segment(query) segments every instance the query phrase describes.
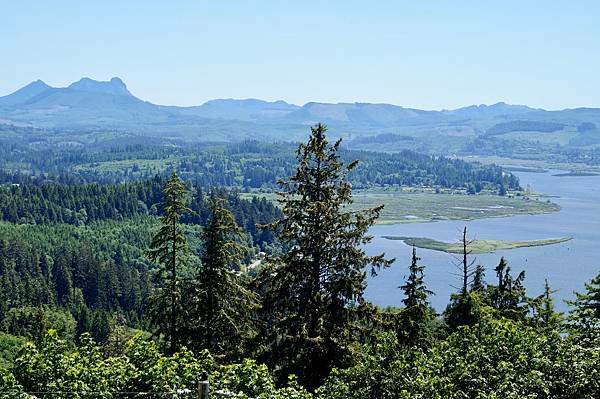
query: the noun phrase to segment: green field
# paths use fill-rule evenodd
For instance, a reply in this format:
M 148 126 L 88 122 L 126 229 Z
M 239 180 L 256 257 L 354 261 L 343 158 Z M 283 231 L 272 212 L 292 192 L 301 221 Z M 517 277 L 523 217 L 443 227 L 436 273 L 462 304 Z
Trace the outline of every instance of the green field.
M 473 240 L 469 245 L 469 251 L 475 254 L 490 253 L 499 250 L 504 250 L 527 247 L 531 247 L 551 245 L 565 242 L 571 240 L 571 237 L 562 237 L 542 240 L 520 241 L 484 240 Z M 415 247 L 451 253 L 463 253 L 463 248 L 462 243 L 458 242 L 452 243 L 448 243 L 427 238 L 417 237 L 383 236 L 385 239 L 402 241 L 406 244 Z
M 387 224 L 426 222 L 445 220 L 467 220 L 528 214 L 533 215 L 558 211 L 560 207 L 554 203 L 525 197 L 515 197 L 511 198 L 488 194 L 474 195 L 466 195 L 458 192 L 437 194 L 426 190 L 415 192 L 394 188 L 389 190 L 384 189 L 355 191 L 353 195 L 354 201 L 352 209 L 363 209 L 383 204 L 384 208 L 378 223 Z M 274 200 L 276 195 L 272 193 L 246 193 L 242 196 L 259 196 Z

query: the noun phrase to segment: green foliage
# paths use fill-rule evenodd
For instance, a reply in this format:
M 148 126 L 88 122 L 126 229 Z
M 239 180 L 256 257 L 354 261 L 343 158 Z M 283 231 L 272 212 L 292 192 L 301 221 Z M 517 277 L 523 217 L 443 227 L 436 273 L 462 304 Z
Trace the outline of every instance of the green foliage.
M 232 213 L 223 207 L 222 201 L 213 198 L 210 205 L 211 213 L 207 224 L 201 231 L 202 247 L 197 275 L 186 287 L 183 300 L 186 304 L 185 309 L 188 321 L 185 328 L 189 347 L 206 349 L 215 354 L 232 354 L 241 352 L 244 344 L 253 333 L 253 326 L 256 318 L 255 314 L 259 305 L 257 297 L 248 287 L 244 277 L 239 273 L 249 249 L 243 242 L 244 236 L 243 231 L 236 223 Z
M 564 322 L 563 314 L 555 311 L 554 301 L 552 295 L 555 291 L 551 290 L 547 278 L 544 285 L 544 292 L 536 298 L 529 299 L 528 303 L 532 313 L 531 318 L 533 323 L 541 328 L 552 330 L 562 330 Z
M 523 320 L 527 312 L 525 289 L 523 283 L 526 273 L 522 270 L 516 278 L 510 274 L 511 269 L 504 258 L 502 257 L 498 265 L 495 269 L 498 280 L 498 286 L 488 286 L 488 296 L 493 307 L 504 317 L 515 319 Z
M 382 207 L 353 212 L 345 208 L 352 202 L 351 187 L 346 178 L 347 173 L 356 167 L 356 162 L 344 166 L 338 153 L 340 141 L 330 146 L 325 136 L 326 128 L 320 124 L 313 128 L 307 144 L 300 145 L 297 152 L 298 168 L 290 180 L 281 182 L 283 190 L 279 199 L 284 217 L 272 226 L 279 231 L 278 237 L 286 250 L 274 263 L 275 267 L 264 270 L 267 287 L 264 299 L 265 316 L 268 323 L 271 362 L 286 373 L 292 372 L 299 375 L 300 382 L 313 389 L 327 374 L 332 366 L 344 364 L 350 355 L 348 345 L 351 341 L 351 326 L 363 297 L 367 267 L 373 272 L 392 263 L 382 255 L 367 256 L 362 247 L 372 239 L 367 232 L 379 215 Z
M 600 349 L 597 341 L 592 348 L 578 345 L 572 340 L 555 333 L 546 335 L 524 325 L 507 320 L 486 320 L 471 327 L 462 327 L 443 341 L 439 342 L 427 351 L 402 349 L 394 335 L 386 334 L 378 337 L 375 342 L 365 346 L 353 367 L 343 370 L 335 370 L 318 392 L 319 397 L 344 399 L 363 398 L 383 399 L 420 397 L 445 399 L 460 398 L 594 398 L 600 391 L 599 379 Z
M 179 389 L 195 389 L 200 373 L 204 371 L 212 372 L 216 369 L 216 364 L 208 352 L 204 351 L 195 356 L 191 351 L 183 348 L 169 356 L 164 356 L 159 350 L 158 346 L 152 341 L 148 341 L 139 334 L 127 343 L 124 357 L 131 363 L 135 371 L 132 375 L 132 380 L 129 389 L 133 391 L 146 392 L 173 392 Z
M 600 337 L 600 273 L 589 282 L 585 284 L 586 292 L 582 293 L 576 293 L 576 299 L 568 304 L 573 307 L 569 320 L 574 332 L 582 334 L 584 336 Z
M 52 142 L 43 144 L 47 132 L 33 146 L 2 137 L 2 126 L 0 126 L 0 144 L 7 143 L 0 147 L 0 183 L 15 183 L 29 186 L 34 182 L 43 182 L 49 180 L 76 186 L 86 183 L 114 183 L 154 179 L 156 175 L 167 179 L 171 170 L 177 169 L 181 177 L 205 189 L 217 186 L 242 189 L 275 189 L 277 180 L 291 175 L 296 165 L 294 154 L 296 144 L 249 141 L 218 145 L 195 144 L 187 142 L 154 141 L 146 140 L 130 145 L 119 141 L 97 147 L 92 143 L 76 148 L 65 148 Z M 496 189 L 499 184 L 511 189 L 519 189 L 519 178 L 495 165 L 485 165 L 405 150 L 395 153 L 386 145 L 385 152 L 357 151 L 341 149 L 340 154 L 345 163 L 357 159 L 361 163 L 348 177 L 353 186 L 358 188 L 377 187 L 388 185 L 433 186 L 447 188 L 465 188 L 469 184 L 481 189 Z M 100 193 L 107 190 L 123 194 L 124 188 L 99 186 L 94 188 Z M 134 202 L 127 211 L 138 208 Z M 110 196 L 108 206 L 116 203 Z M 370 135 L 369 141 L 377 138 Z M 27 174 L 18 173 L 23 169 Z M 160 194 L 158 189 L 154 194 Z
M 22 337 L 39 342 L 43 337 L 48 329 L 53 329 L 62 337 L 71 341 L 75 339 L 76 322 L 73 317 L 68 311 L 58 308 L 53 309 L 44 306 L 34 307 L 25 306 L 27 307 L 11 308 L 4 317 L 0 324 L 2 331 L 13 335 Z
M 187 207 L 188 197 L 188 192 L 184 184 L 174 171 L 171 178 L 167 181 L 163 190 L 164 198 L 162 205 L 164 213 L 161 217 L 161 226 L 158 232 L 154 235 L 148 251 L 149 259 L 160 264 L 158 272 L 159 285 L 154 292 L 152 300 L 152 319 L 158 325 L 161 332 L 168 338 L 168 342 L 171 353 L 176 352 L 180 344 L 181 335 L 179 331 L 183 314 L 180 276 L 181 270 L 187 260 L 188 242 L 181 224 L 181 216 L 191 210 Z
M 68 225 L 16 225 L 0 222 L 0 299 L 0 315 L 2 319 L 9 316 L 10 309 L 14 308 L 47 306 L 51 308 L 61 307 L 68 310 L 74 318 L 78 319 L 82 307 L 112 311 L 121 310 L 131 324 L 139 324 L 143 314 L 151 284 L 149 278 L 149 269 L 151 265 L 143 255 L 151 236 L 151 232 L 157 224 L 155 218 L 148 217 L 140 219 L 98 222 L 79 227 Z
M 478 265 L 474 268 L 470 267 L 466 255 L 470 254 L 469 243 L 464 237 L 463 270 L 463 287 L 459 293 L 452 295 L 451 300 L 444 313 L 446 323 L 453 330 L 460 326 L 472 326 L 477 323 L 486 315 L 492 313 L 498 318 L 507 318 L 522 321 L 526 318 L 530 306 L 537 306 L 536 302 L 527 297 L 523 283 L 525 276 L 525 271 L 521 272 L 516 278 L 511 275 L 511 270 L 503 256 L 495 269 L 499 285 L 485 284 L 483 280 L 484 272 L 483 266 Z M 547 299 L 537 301 L 541 306 L 545 306 L 545 317 L 552 318 L 550 291 Z
M 406 159 L 339 150 L 340 142 L 328 144 L 322 124 L 314 127 L 308 142 L 297 149 L 297 166 L 289 180 L 282 182 L 281 212 L 263 200 L 242 201 L 231 191 L 212 188 L 209 201 L 200 187 L 187 185 L 174 173 L 160 193 L 161 180 L 113 185 L 44 184 L 38 177 L 23 178 L 28 184 L 0 188 L 4 217 L 16 223 L 0 222 L 0 353 L 0 397 L 27 397 L 26 391 L 41 397 L 51 391 L 74 397 L 114 398 L 122 391 L 171 395 L 178 390 L 194 390 L 200 373 L 208 372 L 213 392 L 238 399 L 423 398 L 456 399 L 543 398 L 596 398 L 600 396 L 600 274 L 575 298 L 567 329 L 554 309 L 551 286 L 546 282 L 543 295 L 529 299 L 523 286 L 524 273 L 514 276 L 503 258 L 495 269 L 498 285 L 485 283 L 485 269 L 468 258 L 473 250 L 465 228 L 461 241 L 461 286 L 441 318 L 431 312 L 423 269 L 415 250 L 406 282 L 402 285 L 404 308 L 380 310 L 363 299 L 366 275 L 392 263 L 382 255 L 367 256 L 363 247 L 372 239 L 367 233 L 382 209 L 352 210 L 352 182 L 432 182 L 444 175 L 444 185 L 462 184 L 477 192 L 485 181 L 494 181 L 500 168 L 463 168 L 460 161 L 406 155 Z M 219 178 L 235 186 L 243 174 L 246 187 L 287 171 L 293 163 L 274 154 L 274 149 L 287 149 L 287 145 L 266 146 L 244 143 L 197 155 L 178 148 L 183 173 L 202 174 L 209 168 L 227 172 Z M 74 164 L 84 159 L 127 161 L 131 152 L 148 150 L 144 146 L 110 153 L 74 153 Z M 243 270 L 253 245 L 274 249 L 256 271 Z M 342 161 L 349 153 L 371 163 L 368 169 Z M 154 288 L 155 292 L 154 325 L 147 316 L 148 298 Z M 388 171 L 407 163 L 406 176 L 390 177 Z M 164 203 L 160 223 L 151 202 L 158 198 Z M 163 335 L 154 337 L 131 327 L 150 330 L 158 326 Z M 493 184 L 511 187 L 510 175 Z M 381 175 L 373 176 L 372 164 L 384 166 Z M 44 167 L 57 167 L 54 159 L 40 160 Z M 255 226 L 256 221 L 274 228 L 267 233 Z M 156 161 L 170 150 L 154 148 Z M 134 164 L 131 180 L 144 169 Z M 164 336 L 170 347 L 167 356 L 162 351 Z M 150 277 L 154 269 L 159 280 L 155 286 Z M 417 172 L 426 166 L 433 168 L 425 174 Z M 146 252 L 159 267 L 145 259 Z M 265 157 L 247 157 L 252 152 Z
M 24 338 L 4 333 L 0 333 L 0 369 L 5 368 L 5 369 L 11 367 L 21 347 L 27 342 Z
M 158 214 L 158 204 L 164 200 L 162 190 L 164 179 L 158 176 L 145 181 L 131 182 L 120 184 L 63 184 L 32 180 L 18 185 L 0 186 L 0 219 L 14 223 L 25 224 L 57 224 L 64 223 L 78 226 L 91 225 L 99 221 L 129 219 Z M 254 245 L 260 246 L 273 240 L 272 234 L 258 231 L 253 227 L 257 223 L 268 223 L 279 215 L 277 208 L 266 200 L 254 199 L 250 201 L 240 199 L 235 191 L 214 188 L 210 191 L 216 196 L 226 199 L 227 206 L 235 215 L 238 223 L 246 227 Z M 191 192 L 189 207 L 193 212 L 182 215 L 182 221 L 188 224 L 205 224 L 210 212 L 201 187 L 195 187 Z
M 24 392 L 73 392 L 73 398 L 87 397 L 86 393 L 95 392 L 102 398 L 111 398 L 110 392 L 125 390 L 131 383 L 134 372 L 133 365 L 125 358 L 114 358 L 104 359 L 99 349 L 88 336 L 83 336 L 79 347 L 73 351 L 69 350 L 66 342 L 58 338 L 56 331 L 50 330 L 39 348 L 30 343 L 22 349 L 20 357 L 16 359 L 13 374 Z
M 416 253 L 416 248 L 413 246 L 412 259 L 409 269 L 409 275 L 405 283 L 399 287 L 404 293 L 404 298 L 402 301 L 404 305 L 399 317 L 400 325 L 397 332 L 402 341 L 410 345 L 427 345 L 429 336 L 428 325 L 435 315 L 431 309 L 428 300 L 428 296 L 434 293 L 427 289 L 424 282 L 424 266 L 418 264 L 419 258 Z
M 461 294 L 452 294 L 450 302 L 444 312 L 444 320 L 447 326 L 452 330 L 454 330 L 461 326 L 472 326 L 479 322 L 485 314 L 492 312 L 492 309 L 486 305 L 480 293 L 474 292 L 469 292 L 465 295 Z
M 5 392 L 10 391 L 12 397 L 25 392 L 37 392 L 36 396 L 44 396 L 44 392 L 58 392 L 76 398 L 85 398 L 91 395 L 98 398 L 108 398 L 119 397 L 119 392 L 139 392 L 167 394 L 174 394 L 178 391 L 187 391 L 195 392 L 199 375 L 204 371 L 208 372 L 213 391 L 225 391 L 240 399 L 261 398 L 268 399 L 308 399 L 312 397 L 291 378 L 286 387 L 278 389 L 268 369 L 252 360 L 244 360 L 240 363 L 223 366 L 218 365 L 207 351 L 202 351 L 196 355 L 184 348 L 170 356 L 163 356 L 154 342 L 149 341 L 138 335 L 128 341 L 124 355 L 104 357 L 100 348 L 89 336 L 84 335 L 76 348 L 72 348 L 51 329 L 40 345 L 28 344 L 22 349 L 12 371 L 0 368 L 0 391 Z
M 521 120 L 499 123 L 486 130 L 486 134 L 490 136 L 503 134 L 515 131 L 527 131 L 544 132 L 549 133 L 561 130 L 565 127 L 563 124 L 551 122 L 546 122 Z
M 212 378 L 214 382 L 214 389 L 218 392 L 227 392 L 234 395 L 233 397 L 239 399 L 248 399 L 252 398 L 261 399 L 310 399 L 314 397 L 298 385 L 294 376 L 290 376 L 285 387 L 277 388 L 273 378 L 267 367 L 249 359 L 245 359 L 241 363 L 228 365 L 222 367 L 216 372 Z

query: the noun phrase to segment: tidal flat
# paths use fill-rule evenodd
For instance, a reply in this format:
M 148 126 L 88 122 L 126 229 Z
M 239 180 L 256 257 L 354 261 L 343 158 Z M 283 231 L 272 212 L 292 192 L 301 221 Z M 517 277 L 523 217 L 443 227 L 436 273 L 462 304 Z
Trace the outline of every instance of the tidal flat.
M 569 241 L 573 238 L 569 237 L 562 237 L 560 238 L 554 238 L 538 240 L 518 241 L 488 240 L 473 240 L 469 241 L 468 248 L 469 253 L 475 254 L 492 253 L 498 250 L 506 250 L 520 248 L 543 246 L 557 244 Z M 401 241 L 410 246 L 414 246 L 420 248 L 428 249 L 450 253 L 461 253 L 464 251 L 462 242 L 454 242 L 450 243 L 422 237 L 383 236 L 382 238 Z

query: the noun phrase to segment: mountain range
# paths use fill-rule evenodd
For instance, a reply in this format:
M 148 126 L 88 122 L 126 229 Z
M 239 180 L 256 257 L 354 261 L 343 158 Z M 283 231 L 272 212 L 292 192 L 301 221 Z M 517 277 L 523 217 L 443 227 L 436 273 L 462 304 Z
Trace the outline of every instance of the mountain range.
M 116 77 L 108 81 L 97 81 L 86 77 L 63 88 L 51 87 L 39 79 L 13 93 L 0 98 L 0 124 L 48 129 L 93 130 L 115 130 L 142 135 L 183 138 L 192 140 L 233 141 L 250 138 L 259 139 L 295 140 L 304 136 L 308 126 L 320 122 L 328 124 L 333 134 L 365 142 L 365 137 L 388 136 L 409 137 L 433 143 L 436 137 L 454 138 L 458 140 L 490 134 L 498 135 L 514 132 L 540 132 L 575 131 L 581 123 L 600 127 L 600 108 L 583 108 L 548 111 L 521 105 L 512 105 L 501 102 L 491 105 L 473 105 L 453 110 L 428 111 L 389 104 L 361 103 L 326 103 L 310 102 L 300 106 L 281 101 L 268 102 L 256 99 L 215 99 L 198 106 L 184 107 L 157 105 L 138 98 L 132 94 L 122 80 Z

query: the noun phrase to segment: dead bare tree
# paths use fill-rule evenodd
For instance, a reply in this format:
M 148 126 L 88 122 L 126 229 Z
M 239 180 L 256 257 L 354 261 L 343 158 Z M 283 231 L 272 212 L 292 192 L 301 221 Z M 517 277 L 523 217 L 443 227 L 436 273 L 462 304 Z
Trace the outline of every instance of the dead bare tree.
M 461 278 L 462 284 L 460 288 L 456 287 L 453 288 L 459 289 L 462 297 L 466 297 L 469 291 L 469 286 L 473 276 L 476 272 L 476 267 L 474 267 L 477 258 L 470 258 L 472 251 L 471 246 L 475 240 L 468 238 L 468 233 L 466 225 L 461 233 L 460 242 L 462 249 L 460 256 L 454 256 L 455 260 L 454 264 L 459 271 L 458 273 L 453 273 L 457 276 Z

